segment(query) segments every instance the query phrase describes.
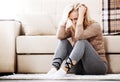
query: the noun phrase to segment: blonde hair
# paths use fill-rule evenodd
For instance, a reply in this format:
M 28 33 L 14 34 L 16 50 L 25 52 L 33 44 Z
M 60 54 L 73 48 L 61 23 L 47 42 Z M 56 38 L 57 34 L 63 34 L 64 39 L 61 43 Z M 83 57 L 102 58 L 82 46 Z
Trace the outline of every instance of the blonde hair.
M 85 4 L 76 3 L 78 4 L 74 4 L 73 7 L 73 9 L 71 10 L 69 14 L 74 11 L 78 11 L 78 10 L 81 5 L 85 7 L 86 7 L 86 11 L 84 17 L 83 25 L 85 30 L 86 28 L 86 27 L 95 22 L 95 21 L 90 18 L 88 8 Z M 75 27 L 73 25 L 73 30 L 75 30 Z

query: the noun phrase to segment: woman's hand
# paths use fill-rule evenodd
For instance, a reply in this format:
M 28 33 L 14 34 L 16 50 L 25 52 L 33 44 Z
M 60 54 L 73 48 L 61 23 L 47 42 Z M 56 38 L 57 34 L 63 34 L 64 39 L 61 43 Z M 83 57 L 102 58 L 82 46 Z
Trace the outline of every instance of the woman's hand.
M 73 24 L 71 20 L 68 18 L 66 25 L 66 30 L 70 29 L 71 28 Z
M 63 14 L 61 22 L 63 23 L 67 23 L 68 17 L 70 12 L 73 8 L 73 5 L 71 4 L 67 6 L 66 6 L 63 12 Z
M 79 14 L 79 15 L 77 23 L 83 24 L 84 17 L 87 9 L 85 5 L 83 3 L 79 8 L 79 12 L 78 10 Z
M 85 5 L 83 3 L 79 8 L 79 16 L 81 17 L 82 16 L 83 18 L 86 12 L 86 8 L 87 9 Z

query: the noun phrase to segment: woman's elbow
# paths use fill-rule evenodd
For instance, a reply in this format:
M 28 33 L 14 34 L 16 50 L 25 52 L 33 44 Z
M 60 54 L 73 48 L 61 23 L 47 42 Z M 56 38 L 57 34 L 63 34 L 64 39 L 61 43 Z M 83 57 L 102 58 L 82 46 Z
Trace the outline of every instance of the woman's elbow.
M 56 38 L 61 40 L 65 38 L 61 36 L 56 36 L 58 37 Z

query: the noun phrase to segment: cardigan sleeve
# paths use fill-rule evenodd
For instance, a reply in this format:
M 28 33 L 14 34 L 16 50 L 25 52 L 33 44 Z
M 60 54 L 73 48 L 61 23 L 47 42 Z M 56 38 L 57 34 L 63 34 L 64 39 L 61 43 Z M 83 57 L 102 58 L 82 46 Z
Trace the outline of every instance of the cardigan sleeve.
M 79 39 L 87 39 L 92 37 L 97 36 L 97 33 L 98 35 L 101 31 L 100 25 L 98 23 L 94 23 L 89 26 L 84 30 L 83 31 L 83 26 L 79 27 L 76 28 L 75 38 L 78 40 Z
M 67 29 L 66 31 L 65 26 L 60 26 L 58 29 L 56 34 L 57 38 L 61 40 L 61 39 L 65 39 L 70 37 L 71 35 L 70 29 Z

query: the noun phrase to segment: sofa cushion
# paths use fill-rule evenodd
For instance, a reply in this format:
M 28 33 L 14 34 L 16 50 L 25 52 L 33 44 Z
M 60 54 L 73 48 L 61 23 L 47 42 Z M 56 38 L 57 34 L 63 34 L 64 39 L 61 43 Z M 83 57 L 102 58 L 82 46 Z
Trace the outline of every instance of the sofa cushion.
M 102 10 L 102 3 L 101 5 L 102 1 L 100 0 L 91 0 L 93 1 L 85 0 L 80 0 L 82 1 L 78 0 L 51 0 L 53 1 L 45 0 L 38 0 L 32 1 L 34 0 L 28 0 L 30 1 L 26 1 L 23 3 L 18 3 L 21 4 L 23 6 L 23 10 L 19 13 L 17 14 L 16 18 L 21 21 L 23 25 L 23 29 L 24 29 L 26 35 L 44 35 L 55 34 L 55 29 L 57 28 L 58 24 L 61 19 L 63 12 L 64 9 L 66 5 L 73 3 L 79 3 L 77 2 L 84 3 L 88 6 L 90 12 L 91 18 L 95 20 L 101 24 L 102 26 L 102 13 L 101 8 Z M 94 2 L 95 2 L 97 3 L 93 5 Z M 26 12 L 23 12 L 24 11 Z
M 57 46 L 58 41 L 55 35 L 53 36 L 18 36 L 17 39 L 16 43 L 17 47 L 17 53 L 54 53 L 55 49 Z M 118 44 L 120 41 L 120 36 L 104 36 L 105 47 L 106 53 L 120 53 L 120 46 L 118 46 Z
M 120 0 L 102 0 L 102 8 L 103 16 L 102 14 L 103 18 L 102 16 L 103 20 L 102 18 L 103 22 L 103 30 L 104 34 L 119 34 L 120 32 L 120 24 L 119 26 L 120 22 L 120 13 L 119 15 L 120 11 L 120 5 L 117 3 L 120 3 Z
M 119 47 L 120 40 L 120 36 L 118 35 L 119 36 L 115 35 L 117 36 L 104 36 L 104 40 L 105 44 L 106 53 L 120 53 L 120 45 Z
M 55 35 L 56 31 L 56 28 L 53 22 L 54 21 L 50 19 L 52 18 L 48 15 L 46 14 L 41 14 L 37 15 L 27 14 L 28 15 L 23 15 L 22 20 L 21 18 L 22 22 L 22 23 L 25 35 Z
M 56 46 L 57 48 L 58 38 L 57 40 L 56 36 L 18 36 L 16 41 L 17 49 L 17 53 L 54 53 Z

